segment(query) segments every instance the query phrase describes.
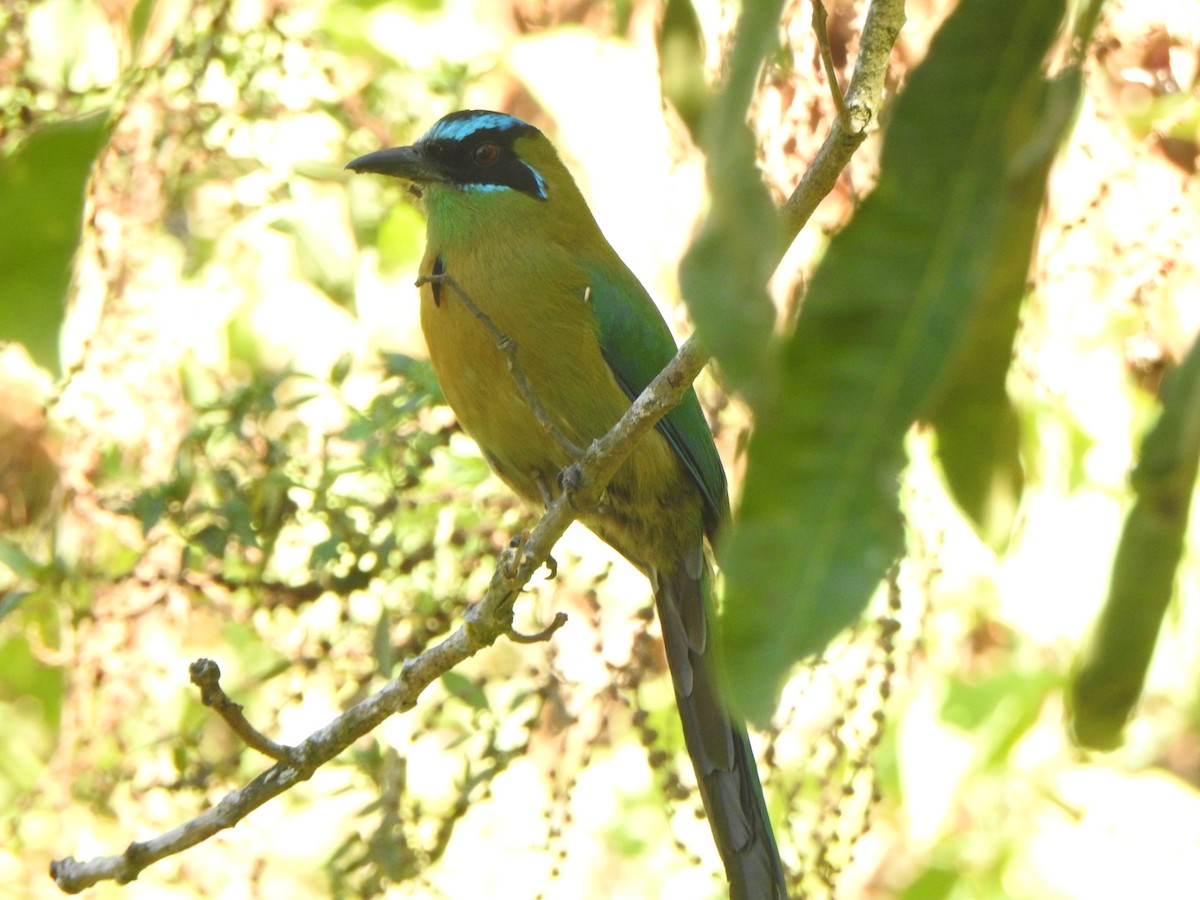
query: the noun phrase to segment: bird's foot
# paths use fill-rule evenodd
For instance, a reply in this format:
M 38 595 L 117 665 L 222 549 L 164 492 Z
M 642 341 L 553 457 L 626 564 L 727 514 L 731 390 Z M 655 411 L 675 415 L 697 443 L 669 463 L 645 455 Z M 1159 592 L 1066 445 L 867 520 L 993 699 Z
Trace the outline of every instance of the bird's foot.
M 531 537 L 531 531 L 522 531 L 521 533 L 513 536 L 501 556 L 499 565 L 503 566 L 506 577 L 513 579 L 517 578 L 524 563 L 526 547 Z M 552 580 L 557 577 L 558 569 L 558 563 L 552 555 L 547 555 L 544 564 L 547 570 L 547 579 Z
M 499 565 L 503 567 L 505 576 L 511 579 L 517 578 L 524 559 L 526 546 L 530 538 L 530 531 L 524 531 L 512 536 L 499 561 Z
M 517 578 L 525 559 L 526 548 L 530 538 L 530 532 L 524 531 L 511 538 L 498 563 L 503 569 L 503 573 L 510 578 Z M 528 644 L 548 640 L 568 619 L 566 613 L 558 612 L 548 627 L 529 635 L 518 631 L 510 625 L 504 632 L 514 642 Z M 553 556 L 547 555 L 544 564 L 548 571 L 548 579 L 557 577 L 558 565 Z M 511 608 L 520 592 L 516 590 L 503 602 L 511 617 Z
M 561 493 L 565 495 L 571 506 L 577 513 L 592 507 L 592 503 L 590 497 L 580 504 L 578 497 L 590 488 L 589 481 L 579 464 L 575 463 L 559 471 L 556 480 Z M 605 492 L 602 492 L 596 501 L 596 505 L 602 505 L 605 500 Z
M 559 489 L 563 492 L 570 492 L 582 489 L 586 485 L 586 480 L 578 464 L 572 464 L 559 471 L 556 478 Z

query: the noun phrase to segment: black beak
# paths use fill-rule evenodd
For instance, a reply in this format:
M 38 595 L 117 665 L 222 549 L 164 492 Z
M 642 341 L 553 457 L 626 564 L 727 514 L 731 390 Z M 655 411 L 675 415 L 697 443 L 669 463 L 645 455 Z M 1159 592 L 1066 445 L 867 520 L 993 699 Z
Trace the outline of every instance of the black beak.
M 359 157 L 347 164 L 345 168 L 358 173 L 375 173 L 394 177 L 417 183 L 423 183 L 443 180 L 436 168 L 423 155 L 417 146 L 405 146 L 377 151 Z

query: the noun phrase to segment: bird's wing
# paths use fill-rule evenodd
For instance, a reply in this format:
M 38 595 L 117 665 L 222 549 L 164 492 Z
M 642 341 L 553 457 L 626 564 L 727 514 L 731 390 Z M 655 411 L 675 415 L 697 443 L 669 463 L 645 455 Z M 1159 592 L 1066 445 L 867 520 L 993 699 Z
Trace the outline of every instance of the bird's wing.
M 668 326 L 646 290 L 628 268 L 620 261 L 610 264 L 584 265 L 590 288 L 588 300 L 596 320 L 603 356 L 621 386 L 631 400 L 637 397 L 671 360 L 678 349 Z M 689 389 L 679 404 L 662 418 L 657 425 L 699 486 L 705 499 L 705 530 L 713 537 L 721 523 L 729 519 L 729 504 L 725 474 L 708 425 L 694 390 Z

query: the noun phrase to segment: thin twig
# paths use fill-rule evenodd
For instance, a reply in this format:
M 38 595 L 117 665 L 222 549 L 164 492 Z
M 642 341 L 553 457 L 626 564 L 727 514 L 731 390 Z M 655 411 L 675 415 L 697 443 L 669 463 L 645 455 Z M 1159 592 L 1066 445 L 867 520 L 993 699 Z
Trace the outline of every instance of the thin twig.
M 190 664 L 189 673 L 192 683 L 200 688 L 202 703 L 216 712 L 227 724 L 249 747 L 278 762 L 294 764 L 298 761 L 296 748 L 272 741 L 252 726 L 243 714 L 241 705 L 230 699 L 219 684 L 220 669 L 214 661 L 207 659 L 199 659 Z
M 824 142 L 782 210 L 784 238 L 783 247 L 787 247 L 804 226 L 821 201 L 833 188 L 852 155 L 866 138 L 870 125 L 877 117 L 882 104 L 883 90 L 891 50 L 905 21 L 904 0 L 872 0 L 864 21 L 855 68 L 844 96 L 845 118 L 840 110 Z M 830 76 L 831 87 L 836 80 Z
M 419 287 L 428 283 L 449 285 L 469 311 L 483 324 L 496 341 L 498 347 L 505 356 L 511 373 L 525 402 L 543 429 L 565 450 L 572 460 L 579 459 L 583 451 L 572 442 L 553 421 L 538 398 L 518 359 L 518 344 L 496 326 L 493 320 L 478 306 L 450 273 L 440 273 L 420 276 L 415 283 Z
M 540 631 L 530 634 L 521 633 L 512 628 L 505 634 L 509 639 L 520 644 L 531 644 L 546 641 L 569 620 L 567 614 L 560 611 L 555 616 L 550 625 Z
M 50 873 L 61 890 L 74 894 L 107 879 L 126 884 L 152 863 L 186 849 L 235 824 L 264 803 L 310 777 L 317 768 L 326 763 L 393 714 L 411 709 L 424 689 L 436 679 L 512 629 L 512 599 L 517 595 L 512 580 L 502 577 L 517 549 L 505 548 L 491 586 L 482 601 L 469 609 L 462 625 L 445 640 L 404 663 L 398 677 L 290 749 L 289 760 L 279 762 L 242 787 L 226 795 L 217 805 L 174 829 L 149 840 L 130 844 L 121 855 L 101 857 L 81 862 L 69 857 L 51 862 Z
M 823 0 L 812 0 L 812 26 L 816 37 L 823 66 L 840 123 L 843 129 L 849 130 L 851 126 L 850 117 L 838 79 L 838 75 L 833 61 L 828 32 L 828 15 Z

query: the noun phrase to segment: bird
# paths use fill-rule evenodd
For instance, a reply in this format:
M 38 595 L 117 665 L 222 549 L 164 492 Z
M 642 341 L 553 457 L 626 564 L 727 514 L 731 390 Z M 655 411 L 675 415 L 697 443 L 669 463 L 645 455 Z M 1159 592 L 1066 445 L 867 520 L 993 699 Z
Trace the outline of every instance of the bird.
M 461 427 L 474 439 L 494 473 L 533 508 L 544 507 L 563 491 L 562 473 L 574 462 L 571 447 L 585 447 L 608 431 L 677 351 L 675 338 L 648 292 L 607 241 L 575 181 L 550 140 L 537 127 L 507 113 L 474 109 L 445 114 L 413 144 L 370 152 L 346 164 L 348 170 L 400 178 L 426 215 L 426 246 L 419 270 L 420 321 L 437 380 Z M 697 394 L 692 390 L 635 445 L 594 508 L 581 510 L 580 521 L 646 575 L 651 583 L 686 746 L 733 900 L 774 900 L 787 897 L 786 879 L 745 723 L 726 703 L 714 632 L 712 549 L 731 512 L 725 473 Z M 513 368 L 524 374 L 524 391 Z

